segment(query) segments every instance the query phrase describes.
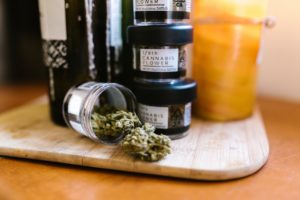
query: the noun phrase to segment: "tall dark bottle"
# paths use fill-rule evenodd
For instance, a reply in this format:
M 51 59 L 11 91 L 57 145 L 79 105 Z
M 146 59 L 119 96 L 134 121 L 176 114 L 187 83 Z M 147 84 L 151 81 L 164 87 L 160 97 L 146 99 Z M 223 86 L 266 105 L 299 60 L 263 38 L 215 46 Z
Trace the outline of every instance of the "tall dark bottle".
M 128 43 L 127 34 L 127 30 L 128 26 L 133 25 L 133 1 L 131 0 L 122 0 L 122 35 L 123 43 L 122 47 L 123 49 L 121 62 L 122 64 L 122 70 L 117 81 L 126 86 L 130 88 L 132 88 L 132 83 L 134 71 L 133 73 L 133 55 L 132 46 Z
M 121 14 L 121 0 L 39 0 L 39 4 L 42 36 L 45 65 L 47 66 L 49 76 L 49 93 L 51 116 L 52 120 L 57 124 L 64 125 L 64 121 L 62 115 L 62 105 L 64 97 L 69 88 L 84 81 L 94 80 L 104 82 L 112 81 L 120 67 L 120 59 L 122 47 Z

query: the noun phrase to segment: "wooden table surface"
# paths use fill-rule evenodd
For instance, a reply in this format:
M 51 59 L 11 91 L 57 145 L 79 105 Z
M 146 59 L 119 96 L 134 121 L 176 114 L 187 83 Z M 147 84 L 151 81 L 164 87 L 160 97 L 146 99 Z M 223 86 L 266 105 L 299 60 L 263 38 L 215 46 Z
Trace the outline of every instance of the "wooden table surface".
M 232 200 L 236 199 L 240 200 L 255 199 L 300 199 L 300 104 L 291 103 L 267 98 L 260 98 L 259 101 L 269 138 L 271 148 L 271 152 L 269 160 L 266 166 L 257 173 L 249 177 L 237 180 L 224 182 L 203 182 L 134 174 L 89 168 L 77 167 L 66 165 L 10 158 L 0 158 L 0 199 L 65 199 L 173 199 L 228 199 Z M 6 87 L 0 86 L 0 112 L 3 112 L 41 95 L 46 91 L 43 87 L 29 86 Z

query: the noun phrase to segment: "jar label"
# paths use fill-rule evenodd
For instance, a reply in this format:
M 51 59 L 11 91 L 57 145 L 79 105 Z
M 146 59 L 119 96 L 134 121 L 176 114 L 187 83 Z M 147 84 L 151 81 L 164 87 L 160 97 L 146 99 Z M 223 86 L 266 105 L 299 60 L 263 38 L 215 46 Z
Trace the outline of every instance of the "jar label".
M 67 46 L 66 42 L 67 38 L 66 19 L 65 0 L 39 0 L 40 22 L 42 38 L 44 39 L 43 43 L 44 55 L 44 61 L 46 66 L 52 68 L 68 68 L 67 57 Z
M 185 105 L 184 118 L 184 126 L 189 126 L 191 123 L 191 103 L 189 103 Z
M 146 122 L 154 125 L 156 128 L 161 129 L 177 128 L 186 127 L 190 125 L 191 123 L 191 103 L 186 104 L 172 105 L 171 105 L 167 107 L 160 107 L 152 106 L 141 104 L 138 105 L 138 110 L 139 116 L 144 123 Z
M 42 38 L 46 40 L 67 40 L 66 23 L 65 4 L 65 0 L 39 0 L 40 19 L 41 23 L 41 28 Z
M 169 110 L 168 107 L 158 107 L 139 104 L 138 107 L 139 116 L 144 123 L 146 122 L 151 124 L 155 126 L 156 128 L 161 129 L 167 129 L 168 127 Z
M 170 128 L 174 128 L 185 127 L 189 125 L 191 121 L 191 103 L 187 103 L 189 104 L 185 104 L 171 105 L 169 107 L 169 123 L 168 127 Z
M 49 92 L 51 101 L 56 101 L 56 96 L 53 68 L 61 68 L 66 69 L 68 68 L 67 55 L 67 46 L 66 42 L 67 38 L 66 17 L 65 4 L 65 0 L 39 0 L 40 23 L 42 39 L 43 39 L 44 62 L 47 67 L 49 67 Z
M 187 12 L 191 12 L 191 0 L 136 0 L 135 3 L 135 11 L 176 11 Z
M 178 49 L 140 49 L 140 69 L 141 71 L 152 72 L 176 72 L 178 71 L 178 67 L 179 51 Z
M 122 0 L 113 0 L 111 1 L 110 2 L 110 45 L 114 47 L 118 47 L 122 46 Z

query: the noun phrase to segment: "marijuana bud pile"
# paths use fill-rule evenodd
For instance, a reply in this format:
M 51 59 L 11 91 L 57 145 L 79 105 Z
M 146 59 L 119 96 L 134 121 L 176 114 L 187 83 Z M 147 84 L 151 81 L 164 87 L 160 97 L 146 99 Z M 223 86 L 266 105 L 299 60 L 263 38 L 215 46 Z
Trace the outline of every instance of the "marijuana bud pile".
M 92 124 L 93 130 L 98 137 L 106 136 L 117 137 L 117 136 L 130 133 L 131 129 L 132 129 L 138 126 L 141 126 L 141 123 L 139 119 L 135 113 L 128 112 L 120 110 L 111 113 L 101 114 L 97 113 L 99 112 L 94 112 L 92 116 Z
M 115 138 L 120 136 L 125 135 L 125 137 L 121 143 L 122 149 L 128 153 L 142 160 L 147 161 L 156 161 L 160 160 L 166 156 L 171 152 L 171 147 L 170 145 L 171 141 L 168 137 L 163 135 L 159 135 L 155 133 L 155 127 L 148 123 L 142 124 L 140 120 L 136 114 L 128 111 L 120 110 L 108 105 L 106 105 L 95 109 L 92 115 L 92 126 L 93 130 L 97 137 L 110 137 Z
M 127 135 L 124 139 L 121 144 L 123 149 L 127 152 L 142 160 L 147 161 L 156 161 L 160 160 L 166 156 L 170 153 L 171 153 L 171 145 L 170 147 L 171 140 L 166 136 L 162 135 L 158 135 L 154 133 L 155 129 L 151 124 L 146 123 L 144 126 L 135 128 L 136 129 L 131 130 L 131 133 Z

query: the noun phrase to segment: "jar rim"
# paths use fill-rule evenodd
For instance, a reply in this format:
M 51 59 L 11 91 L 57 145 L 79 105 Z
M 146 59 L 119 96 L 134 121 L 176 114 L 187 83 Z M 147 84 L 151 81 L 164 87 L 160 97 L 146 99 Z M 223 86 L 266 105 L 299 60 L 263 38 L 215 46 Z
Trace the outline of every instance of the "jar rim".
M 91 122 L 92 113 L 94 109 L 96 102 L 100 95 L 111 88 L 114 88 L 118 90 L 123 94 L 125 99 L 126 99 L 126 104 L 128 103 L 126 97 L 126 96 L 130 95 L 131 96 L 132 104 L 130 105 L 128 104 L 126 107 L 127 110 L 134 111 L 136 110 L 136 101 L 135 96 L 129 89 L 124 86 L 120 84 L 114 83 L 96 83 L 94 88 L 89 93 L 88 97 L 92 97 L 91 98 L 87 98 L 85 102 L 85 106 L 83 106 L 87 108 L 86 110 L 85 108 L 81 114 L 83 118 L 81 118 L 85 121 L 84 126 L 86 130 L 88 130 L 89 134 L 97 140 L 99 139 L 93 130 Z M 124 137 L 120 135 L 120 136 L 113 141 L 109 142 L 110 143 L 116 143 L 121 140 Z M 104 141 L 103 141 L 101 142 L 108 143 Z M 128 106 L 131 106 L 131 107 L 128 108 Z M 92 135 L 90 134 L 93 133 Z
M 135 82 L 133 90 L 136 96 L 139 103 L 150 105 L 155 105 L 160 106 L 158 105 L 184 104 L 195 100 L 197 92 L 197 85 L 195 81 L 191 79 L 182 79 L 174 80 L 166 82 L 160 82 L 152 80 L 139 79 L 135 79 L 134 82 Z
M 193 42 L 193 28 L 190 24 L 184 23 L 180 23 L 176 24 L 165 24 L 147 25 L 129 26 L 128 29 L 128 42 L 132 44 L 156 45 L 183 45 L 188 44 Z

